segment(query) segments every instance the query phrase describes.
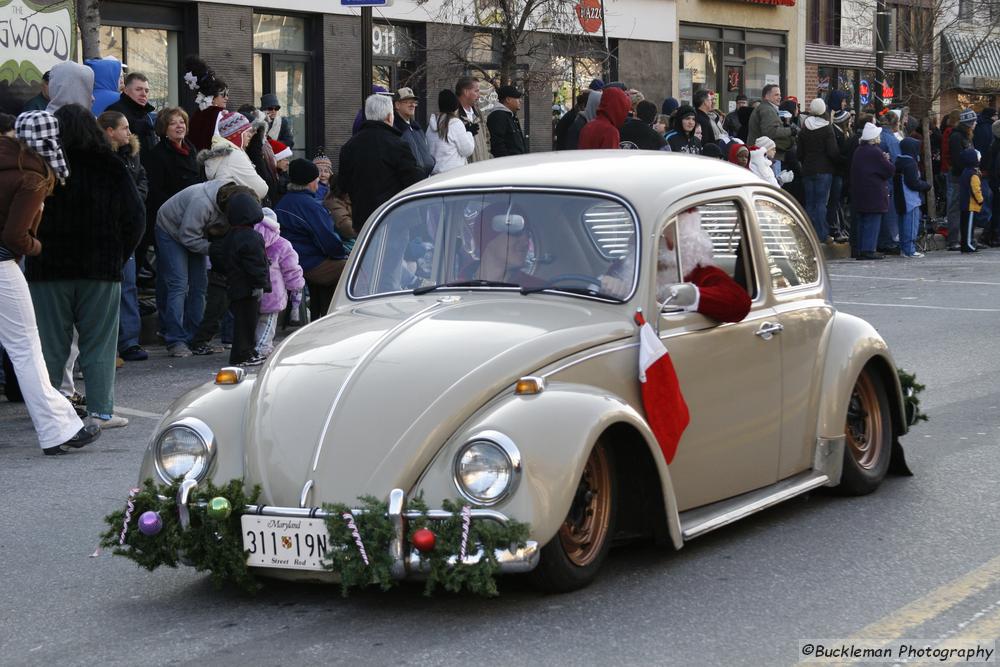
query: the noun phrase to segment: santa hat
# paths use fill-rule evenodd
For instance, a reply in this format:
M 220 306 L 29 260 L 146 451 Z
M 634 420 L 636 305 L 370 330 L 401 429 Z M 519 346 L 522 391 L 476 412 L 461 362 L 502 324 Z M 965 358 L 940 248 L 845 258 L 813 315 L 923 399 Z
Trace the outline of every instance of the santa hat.
M 291 149 L 281 142 L 270 138 L 268 138 L 268 142 L 270 145 L 274 154 L 276 161 L 292 158 L 293 154 Z

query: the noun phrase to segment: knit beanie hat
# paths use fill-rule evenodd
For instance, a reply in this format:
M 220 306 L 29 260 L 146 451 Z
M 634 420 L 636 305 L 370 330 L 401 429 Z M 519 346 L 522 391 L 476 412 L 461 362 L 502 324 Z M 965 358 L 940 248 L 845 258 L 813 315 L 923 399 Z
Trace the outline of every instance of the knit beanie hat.
M 287 159 L 290 159 L 293 155 L 293 151 L 284 144 L 285 143 L 268 138 L 268 142 L 270 145 L 274 154 L 276 161 Z
M 766 136 L 762 136 L 757 138 L 755 144 L 758 149 L 762 149 L 767 150 L 776 146 L 775 142 L 770 138 Z
M 669 115 L 673 113 L 679 106 L 678 100 L 672 97 L 667 97 L 663 102 L 661 106 L 661 112 L 665 115 Z
M 960 114 L 959 118 L 959 122 L 963 124 L 970 125 L 977 121 L 977 115 L 975 111 L 970 108 L 965 108 Z
M 328 170 L 332 171 L 332 161 L 324 152 L 324 150 L 321 146 L 318 150 L 317 155 L 313 158 L 313 162 L 317 167 L 326 166 Z
M 289 168 L 289 176 L 290 182 L 296 185 L 304 186 L 308 185 L 320 177 L 319 169 L 314 163 L 303 158 L 299 158 L 291 162 Z
M 224 111 L 219 119 L 218 127 L 218 131 L 221 136 L 227 139 L 231 139 L 237 137 L 245 131 L 251 128 L 251 124 L 243 114 L 236 112 L 228 111 Z
M 850 118 L 850 113 L 845 110 L 841 110 L 834 113 L 832 117 L 833 124 L 842 124 L 847 122 Z
M 881 129 L 873 123 L 869 122 L 864 125 L 862 130 L 861 139 L 863 141 L 871 141 L 881 136 Z
M 459 107 L 459 102 L 457 97 L 453 91 L 449 89 L 444 89 L 439 92 L 438 99 L 438 105 L 440 113 L 451 113 L 457 111 Z
M 596 78 L 590 82 L 589 86 L 588 86 L 590 90 L 597 91 L 602 90 L 605 86 L 604 82 L 600 79 Z
M 642 100 L 636 106 L 636 115 L 641 121 L 652 124 L 655 119 L 657 109 L 653 103 L 646 100 Z
M 815 98 L 810 102 L 809 109 L 809 114 L 816 116 L 821 116 L 826 113 L 826 105 L 824 101 L 820 98 Z

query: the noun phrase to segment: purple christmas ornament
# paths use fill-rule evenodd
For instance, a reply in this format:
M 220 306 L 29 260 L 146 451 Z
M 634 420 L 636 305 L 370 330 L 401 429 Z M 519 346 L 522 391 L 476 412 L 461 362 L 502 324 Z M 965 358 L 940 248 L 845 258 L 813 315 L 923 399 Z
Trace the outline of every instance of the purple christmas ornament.
M 146 536 L 155 536 L 162 530 L 163 524 L 161 517 L 156 511 L 147 511 L 140 515 L 138 522 L 139 531 Z

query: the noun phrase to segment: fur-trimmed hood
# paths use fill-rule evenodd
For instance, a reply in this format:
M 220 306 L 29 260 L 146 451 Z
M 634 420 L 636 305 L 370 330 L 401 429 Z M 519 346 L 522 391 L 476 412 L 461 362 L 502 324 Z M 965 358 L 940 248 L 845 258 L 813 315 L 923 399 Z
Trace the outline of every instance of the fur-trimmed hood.
M 217 158 L 223 158 L 233 151 L 238 149 L 231 141 L 217 135 L 212 138 L 211 148 L 199 151 L 197 155 L 197 159 L 199 166 L 203 166 L 209 160 Z
M 117 152 L 127 157 L 134 158 L 139 155 L 141 148 L 139 137 L 135 134 L 130 134 L 128 145 L 123 145 L 118 147 Z

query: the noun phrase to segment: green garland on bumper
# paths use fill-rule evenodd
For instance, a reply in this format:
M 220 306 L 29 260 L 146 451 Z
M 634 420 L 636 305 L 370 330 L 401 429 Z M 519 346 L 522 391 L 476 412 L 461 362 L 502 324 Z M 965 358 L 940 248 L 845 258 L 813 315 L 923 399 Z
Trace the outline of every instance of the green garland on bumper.
M 925 385 L 916 381 L 916 375 L 908 372 L 898 367 L 897 371 L 904 399 L 904 406 L 908 412 L 912 411 L 914 415 L 914 424 L 921 421 L 928 421 L 928 416 L 920 408 L 920 394 L 926 389 Z
M 233 480 L 219 488 L 208 482 L 200 483 L 189 497 L 190 525 L 188 531 L 181 531 L 175 501 L 179 485 L 161 486 L 147 479 L 132 501 L 133 506 L 124 545 L 119 544 L 126 513 L 125 508 L 104 517 L 109 529 L 101 535 L 101 546 L 112 549 L 114 554 L 124 556 L 151 571 L 161 566 L 177 567 L 182 557 L 197 570 L 209 572 L 216 587 L 220 587 L 228 580 L 249 593 L 258 590 L 261 586 L 248 569 L 241 533 L 240 510 L 246 505 L 255 503 L 259 494 L 259 487 L 254 488 L 249 495 L 245 494 L 243 480 Z M 197 503 L 206 502 L 217 496 L 227 498 L 233 510 L 228 518 L 216 519 L 209 516 Z M 138 530 L 138 519 L 145 511 L 157 511 L 162 521 L 162 528 L 157 535 L 146 536 Z
M 258 502 L 259 486 L 246 495 L 243 480 L 233 480 L 220 488 L 206 481 L 199 484 L 189 497 L 190 528 L 181 531 L 175 499 L 180 484 L 164 486 L 147 479 L 133 499 L 124 546 L 119 542 L 126 515 L 125 507 L 105 517 L 107 529 L 101 536 L 101 545 L 151 571 L 161 566 L 176 567 L 180 564 L 189 564 L 199 571 L 208 571 L 217 588 L 229 581 L 248 593 L 256 592 L 261 585 L 247 564 L 247 552 L 243 549 L 241 518 L 243 507 Z M 498 596 L 496 577 L 500 569 L 494 550 L 524 548 L 529 532 L 528 525 L 511 520 L 506 526 L 490 520 L 471 520 L 466 553 L 473 555 L 483 548 L 482 557 L 475 564 L 449 564 L 449 558 L 460 554 L 463 526 L 461 502 L 444 501 L 442 508 L 453 515 L 443 521 L 426 518 L 427 507 L 421 497 L 409 499 L 407 510 L 425 514 L 407 522 L 407 542 L 412 543 L 413 534 L 423 528 L 430 528 L 436 537 L 433 551 L 420 554 L 421 567 L 426 571 L 425 595 L 430 595 L 439 587 L 451 592 L 465 592 L 486 596 Z M 343 504 L 323 505 L 330 514 L 325 521 L 330 536 L 324 566 L 339 577 L 342 595 L 346 596 L 350 589 L 375 585 L 386 591 L 398 583 L 392 576 L 389 546 L 394 534 L 386 502 L 365 495 L 355 509 Z M 230 516 L 223 519 L 213 518 L 199 505 L 219 496 L 226 498 L 232 508 Z M 138 530 L 139 516 L 148 511 L 158 512 L 163 525 L 158 534 L 149 537 Z M 364 562 L 352 529 L 343 516 L 350 512 L 369 563 Z
M 499 595 L 495 581 L 500 569 L 494 550 L 513 549 L 525 546 L 529 531 L 528 524 L 510 521 L 505 525 L 489 520 L 471 520 L 467 543 L 467 553 L 473 556 L 481 547 L 484 553 L 476 564 L 449 564 L 449 558 L 460 554 L 463 526 L 461 502 L 445 500 L 441 508 L 453 515 L 449 519 L 433 520 L 426 517 L 427 507 L 420 496 L 408 500 L 407 511 L 419 511 L 425 515 L 407 521 L 407 543 L 412 545 L 414 533 L 423 528 L 431 529 L 435 535 L 435 547 L 428 553 L 420 553 L 421 567 L 427 569 L 424 594 L 430 596 L 438 586 L 450 592 L 466 592 L 488 597 Z M 331 544 L 324 565 L 340 577 L 342 594 L 346 596 L 350 589 L 374 584 L 386 591 L 398 583 L 391 576 L 392 559 L 389 553 L 389 544 L 393 536 L 393 528 L 387 514 L 387 503 L 370 496 L 360 497 L 359 511 L 353 517 L 369 563 L 365 565 L 351 529 L 343 515 L 351 510 L 344 504 L 323 505 L 330 514 L 326 519 Z

